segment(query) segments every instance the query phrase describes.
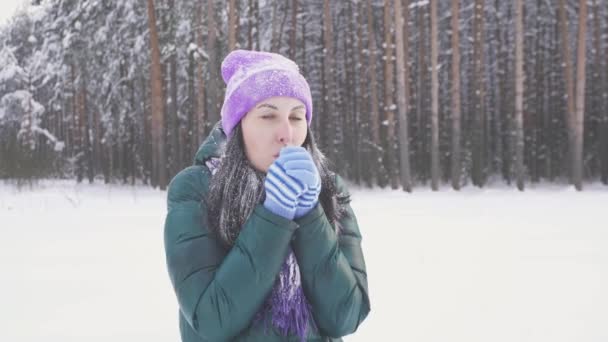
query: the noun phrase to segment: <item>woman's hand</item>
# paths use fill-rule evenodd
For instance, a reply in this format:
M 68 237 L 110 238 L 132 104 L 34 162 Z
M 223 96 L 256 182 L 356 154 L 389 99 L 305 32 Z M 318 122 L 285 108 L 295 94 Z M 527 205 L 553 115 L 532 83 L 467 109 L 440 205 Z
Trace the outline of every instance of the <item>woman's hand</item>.
M 289 219 L 296 217 L 301 217 L 311 210 L 317 204 L 321 186 L 320 175 L 308 151 L 302 147 L 293 147 L 289 146 L 282 149 L 279 156 L 270 167 L 265 180 L 266 198 L 264 206 L 274 213 Z
M 305 190 L 298 198 L 294 218 L 298 218 L 303 216 L 309 212 L 317 205 L 319 196 L 321 189 L 321 180 L 319 172 L 309 152 L 304 147 L 286 147 L 281 152 L 285 151 L 290 154 L 290 159 L 285 164 L 286 173 L 303 186 Z

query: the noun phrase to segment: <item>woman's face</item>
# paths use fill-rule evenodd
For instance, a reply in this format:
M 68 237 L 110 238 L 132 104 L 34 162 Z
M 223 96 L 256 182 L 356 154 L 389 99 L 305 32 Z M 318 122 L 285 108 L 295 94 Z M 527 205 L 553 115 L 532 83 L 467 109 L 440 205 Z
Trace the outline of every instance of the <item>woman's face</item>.
M 266 172 L 272 163 L 278 156 L 282 148 L 286 146 L 300 146 L 304 143 L 307 133 L 306 109 L 303 102 L 297 99 L 289 97 L 271 97 L 256 104 L 245 116 L 241 121 L 242 130 L 246 153 L 249 161 L 256 170 Z

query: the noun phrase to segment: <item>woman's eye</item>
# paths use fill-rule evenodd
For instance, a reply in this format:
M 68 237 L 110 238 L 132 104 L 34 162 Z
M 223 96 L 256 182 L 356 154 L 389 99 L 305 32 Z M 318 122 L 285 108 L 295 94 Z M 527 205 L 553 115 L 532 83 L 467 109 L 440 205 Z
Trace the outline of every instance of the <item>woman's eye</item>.
M 291 117 L 290 119 L 294 121 L 299 121 L 304 120 L 300 117 Z
M 271 119 L 275 116 L 272 114 L 265 114 L 261 116 L 263 117 L 261 118 L 266 119 Z

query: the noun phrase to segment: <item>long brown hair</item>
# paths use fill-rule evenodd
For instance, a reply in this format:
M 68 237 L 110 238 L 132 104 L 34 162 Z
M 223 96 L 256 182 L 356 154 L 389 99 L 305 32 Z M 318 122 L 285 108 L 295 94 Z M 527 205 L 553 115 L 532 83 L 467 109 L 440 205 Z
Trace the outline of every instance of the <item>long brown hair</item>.
M 223 243 L 228 248 L 232 246 L 236 240 L 241 229 L 257 204 L 262 203 L 265 197 L 264 180 L 266 174 L 254 169 L 246 156 L 241 124 L 239 123 L 234 129 L 231 135 L 221 147 L 221 154 L 220 163 L 211 179 L 208 194 L 205 200 L 207 211 L 207 223 L 209 228 Z M 342 205 L 350 201 L 348 194 L 338 194 L 335 183 L 335 175 L 329 168 L 327 159 L 317 147 L 313 134 L 309 129 L 303 145 L 310 153 L 320 173 L 322 185 L 319 201 L 326 215 L 336 230 L 339 229 L 337 221 L 346 213 Z

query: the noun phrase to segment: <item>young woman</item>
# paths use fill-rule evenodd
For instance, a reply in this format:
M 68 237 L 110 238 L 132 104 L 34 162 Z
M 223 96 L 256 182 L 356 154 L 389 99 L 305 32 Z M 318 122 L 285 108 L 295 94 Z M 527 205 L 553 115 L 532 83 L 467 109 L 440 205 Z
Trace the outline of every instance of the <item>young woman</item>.
M 224 59 L 221 69 L 227 87 L 220 121 L 198 150 L 193 165 L 183 170 L 171 181 L 168 192 L 168 211 L 165 224 L 165 248 L 168 271 L 179 305 L 179 320 L 182 341 L 341 341 L 340 337 L 354 332 L 370 311 L 365 263 L 361 247 L 361 236 L 344 182 L 327 168 L 325 159 L 315 144 L 310 126 L 312 115 L 312 100 L 308 84 L 293 61 L 275 53 L 235 50 Z

